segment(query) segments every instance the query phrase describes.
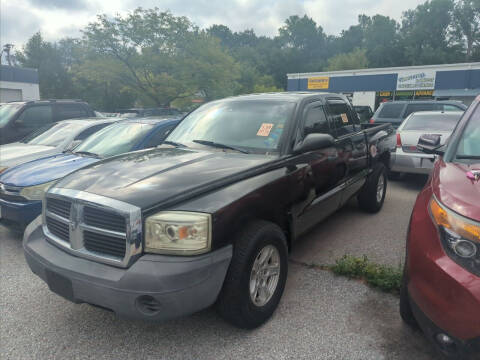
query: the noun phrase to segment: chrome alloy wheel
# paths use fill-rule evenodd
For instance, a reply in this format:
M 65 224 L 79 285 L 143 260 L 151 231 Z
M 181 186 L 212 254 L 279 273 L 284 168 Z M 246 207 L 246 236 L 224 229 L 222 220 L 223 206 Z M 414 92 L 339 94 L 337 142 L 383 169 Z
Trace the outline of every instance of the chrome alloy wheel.
M 382 200 L 384 190 L 385 182 L 384 176 L 382 173 L 379 177 L 377 185 L 377 188 L 376 199 L 379 204 Z
M 272 297 L 277 287 L 280 275 L 280 255 L 278 249 L 272 245 L 268 245 L 259 251 L 259 252 L 254 261 L 250 276 L 250 297 L 254 305 L 260 307 L 265 305 Z

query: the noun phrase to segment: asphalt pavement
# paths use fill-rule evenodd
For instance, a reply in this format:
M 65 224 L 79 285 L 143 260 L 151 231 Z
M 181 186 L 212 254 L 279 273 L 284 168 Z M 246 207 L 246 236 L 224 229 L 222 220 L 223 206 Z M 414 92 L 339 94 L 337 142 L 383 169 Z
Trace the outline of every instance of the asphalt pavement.
M 222 321 L 212 308 L 188 317 L 159 324 L 117 319 L 114 314 L 85 304 L 75 305 L 50 292 L 46 284 L 30 272 L 24 260 L 21 245 L 21 232 L 0 223 L 0 359 L 262 359 L 357 359 L 361 360 L 400 359 L 432 360 L 436 358 L 430 345 L 419 332 L 414 332 L 402 323 L 398 314 L 398 297 L 372 289 L 358 281 L 335 276 L 330 272 L 306 266 L 310 264 L 329 264 L 344 254 L 365 255 L 378 262 L 397 265 L 403 261 L 406 227 L 415 198 L 425 179 L 414 177 L 390 184 L 384 209 L 377 215 L 362 214 L 353 201 L 299 241 L 292 253 L 286 290 L 279 307 L 271 320 L 259 329 L 248 331 L 236 329 Z

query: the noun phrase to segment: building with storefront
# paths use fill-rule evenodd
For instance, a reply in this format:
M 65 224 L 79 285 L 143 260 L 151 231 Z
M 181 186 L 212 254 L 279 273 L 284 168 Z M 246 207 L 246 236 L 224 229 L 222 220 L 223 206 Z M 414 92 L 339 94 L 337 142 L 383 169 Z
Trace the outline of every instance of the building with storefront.
M 325 72 L 288 74 L 287 91 L 316 91 L 342 93 L 348 96 L 354 105 L 369 105 L 374 111 L 381 102 L 392 100 L 441 99 L 459 100 L 469 105 L 474 98 L 480 94 L 480 62 L 475 63 L 468 63 L 418 66 L 366 69 Z
M 39 88 L 39 82 L 38 73 L 36 69 L 23 68 L 4 65 L 0 65 L 0 103 L 15 101 L 21 101 L 36 100 L 40 99 Z

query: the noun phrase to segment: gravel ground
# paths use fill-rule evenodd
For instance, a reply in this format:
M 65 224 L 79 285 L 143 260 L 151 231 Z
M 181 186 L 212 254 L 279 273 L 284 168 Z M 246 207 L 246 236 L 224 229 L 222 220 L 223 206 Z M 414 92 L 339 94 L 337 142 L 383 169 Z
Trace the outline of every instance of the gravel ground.
M 23 257 L 21 245 L 21 234 L 4 225 L 0 225 L 0 359 L 138 359 L 373 359 L 404 359 L 431 360 L 436 358 L 431 347 L 420 333 L 413 332 L 402 323 L 398 315 L 398 298 L 372 289 L 360 282 L 334 276 L 329 272 L 291 263 L 287 287 L 280 305 L 273 318 L 261 328 L 250 332 L 236 329 L 223 322 L 211 308 L 192 316 L 160 324 L 119 320 L 111 313 L 86 305 L 74 305 L 50 292 L 47 286 L 28 269 Z M 302 240 L 293 254 L 294 260 L 303 262 L 331 263 L 336 256 L 346 253 L 365 254 L 377 261 L 399 263 L 403 256 L 405 228 L 414 199 L 421 185 L 417 179 L 392 183 L 384 210 L 378 215 L 359 214 L 353 203 L 321 225 Z

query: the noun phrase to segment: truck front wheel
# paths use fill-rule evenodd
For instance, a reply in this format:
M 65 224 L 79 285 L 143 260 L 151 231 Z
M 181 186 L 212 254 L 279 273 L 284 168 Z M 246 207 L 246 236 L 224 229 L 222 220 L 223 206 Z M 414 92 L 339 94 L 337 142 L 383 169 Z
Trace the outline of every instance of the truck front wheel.
M 382 208 L 385 198 L 387 186 L 387 181 L 386 170 L 385 165 L 381 163 L 377 163 L 374 168 L 372 173 L 368 177 L 364 186 L 358 195 L 358 201 L 360 208 L 368 212 L 374 213 L 378 212 Z
M 256 328 L 269 319 L 277 307 L 284 290 L 288 267 L 288 255 L 286 238 L 282 230 L 275 224 L 264 221 L 256 221 L 247 225 L 237 236 L 234 245 L 233 257 L 217 302 L 217 306 L 220 314 L 225 320 L 238 327 L 248 329 Z

